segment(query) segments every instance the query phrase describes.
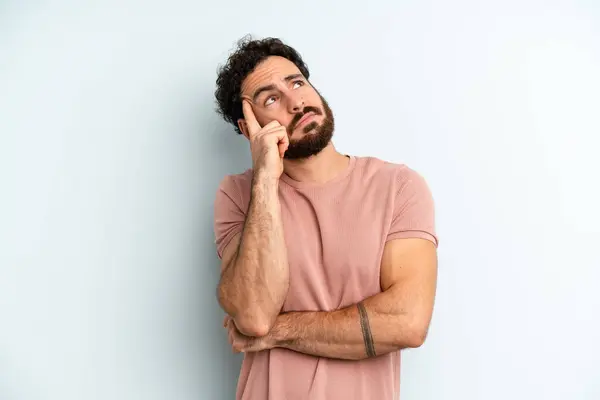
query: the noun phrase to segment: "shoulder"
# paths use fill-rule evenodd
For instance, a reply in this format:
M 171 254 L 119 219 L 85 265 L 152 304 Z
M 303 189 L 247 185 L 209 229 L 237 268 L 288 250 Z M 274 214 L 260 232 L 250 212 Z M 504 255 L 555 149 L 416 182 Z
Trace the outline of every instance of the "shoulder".
M 226 194 L 230 196 L 238 197 L 244 193 L 250 190 L 252 179 L 253 173 L 252 169 L 248 169 L 242 173 L 234 174 L 229 174 L 224 176 L 221 180 L 218 186 L 218 191 Z
M 236 208 L 246 212 L 250 201 L 253 172 L 251 168 L 241 173 L 225 175 L 221 180 L 216 191 L 214 203 L 216 207 L 223 207 L 223 204 L 235 205 Z
M 394 188 L 399 189 L 404 186 L 412 184 L 426 185 L 424 177 L 414 169 L 403 163 L 393 162 L 370 156 L 357 156 L 357 169 L 365 180 L 381 180 L 389 184 Z

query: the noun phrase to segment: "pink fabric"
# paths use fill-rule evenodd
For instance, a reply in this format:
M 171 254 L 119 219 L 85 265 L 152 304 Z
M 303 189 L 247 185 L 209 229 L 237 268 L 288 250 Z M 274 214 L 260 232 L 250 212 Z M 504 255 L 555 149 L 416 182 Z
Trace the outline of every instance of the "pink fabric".
M 434 227 L 434 206 L 431 194 L 425 181 L 418 173 L 404 165 L 387 162 L 371 157 L 350 156 L 348 168 L 334 179 L 324 184 L 315 184 L 295 181 L 285 174 L 280 178 L 279 193 L 290 272 L 290 285 L 283 311 L 331 311 L 354 304 L 363 299 L 380 292 L 380 263 L 385 243 L 396 238 L 419 237 L 438 243 Z M 340 360 L 313 356 L 278 348 L 273 350 L 245 354 L 237 386 L 237 399 L 260 400 L 304 399 L 325 400 L 373 399 L 382 400 L 399 399 L 400 351 L 360 361 Z M 216 194 L 214 224 L 218 257 L 234 235 L 242 230 L 249 203 L 252 169 L 241 174 L 226 176 Z

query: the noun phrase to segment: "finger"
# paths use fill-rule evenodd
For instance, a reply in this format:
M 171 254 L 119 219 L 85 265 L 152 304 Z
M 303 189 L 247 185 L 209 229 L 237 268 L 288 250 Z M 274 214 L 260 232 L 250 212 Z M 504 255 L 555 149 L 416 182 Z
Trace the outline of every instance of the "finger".
M 234 330 L 230 323 L 229 325 L 228 323 L 228 341 L 230 345 L 233 345 L 234 341 L 235 341 L 236 335 Z
M 232 347 L 233 352 L 236 353 L 243 352 L 247 346 L 251 343 L 253 339 L 245 336 L 240 333 L 235 326 L 234 322 L 231 319 L 228 324 L 229 336 L 229 341 Z
M 279 144 L 279 152 L 280 158 L 282 158 L 283 159 L 288 146 L 284 144 Z
M 264 135 L 272 135 L 277 142 L 280 157 L 283 158 L 285 153 L 289 146 L 289 137 L 287 131 L 285 127 L 281 126 L 281 127 L 274 129 Z
M 244 352 L 256 352 L 264 350 L 270 348 L 264 338 L 260 337 L 262 338 L 253 338 L 245 344 L 244 348 L 241 350 Z
M 264 135 L 272 135 L 276 136 L 278 140 L 283 140 L 283 137 L 288 137 L 287 130 L 284 126 L 278 125 L 280 126 L 277 126 L 267 130 L 263 128 L 264 132 Z
M 238 353 L 242 351 L 244 347 L 245 343 L 244 341 L 239 338 L 234 334 L 231 341 L 232 349 L 234 353 Z
M 236 350 L 235 343 L 236 343 L 233 335 L 231 334 L 230 333 L 229 339 L 229 343 L 232 348 L 232 350 L 235 354 L 237 352 Z
M 233 319 L 229 318 L 228 318 L 226 323 L 226 327 L 231 331 L 235 331 L 236 328 Z
M 280 128 L 283 126 L 276 120 L 273 120 L 264 126 L 262 129 L 265 133 L 267 133 Z
M 283 137 L 278 144 L 281 158 L 283 158 L 289 146 L 289 137 L 287 133 L 287 131 L 285 131 Z
M 254 135 L 260 131 L 261 127 L 256 118 L 252 109 L 250 102 L 246 100 L 243 100 L 242 105 L 244 117 L 248 130 L 249 137 Z
M 254 345 L 255 339 L 247 338 L 235 338 L 234 341 L 233 345 L 234 351 L 238 352 L 242 352 L 253 351 L 250 349 L 252 349 Z

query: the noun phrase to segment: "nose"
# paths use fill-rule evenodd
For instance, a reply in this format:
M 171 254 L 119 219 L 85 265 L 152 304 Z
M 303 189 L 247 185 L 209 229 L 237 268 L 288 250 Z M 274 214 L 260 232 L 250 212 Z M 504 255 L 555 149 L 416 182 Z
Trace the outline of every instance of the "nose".
M 289 109 L 291 113 L 298 113 L 302 111 L 304 107 L 304 99 L 300 96 L 294 96 L 290 98 L 289 107 Z

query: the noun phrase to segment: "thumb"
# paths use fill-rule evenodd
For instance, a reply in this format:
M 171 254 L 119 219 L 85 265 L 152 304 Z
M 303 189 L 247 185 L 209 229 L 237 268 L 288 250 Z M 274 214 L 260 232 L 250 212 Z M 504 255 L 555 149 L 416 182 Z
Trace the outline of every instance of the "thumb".
M 281 159 L 282 158 L 284 158 L 285 153 L 289 147 L 289 138 L 287 134 L 287 131 L 283 130 L 283 135 L 279 138 L 278 147 Z

